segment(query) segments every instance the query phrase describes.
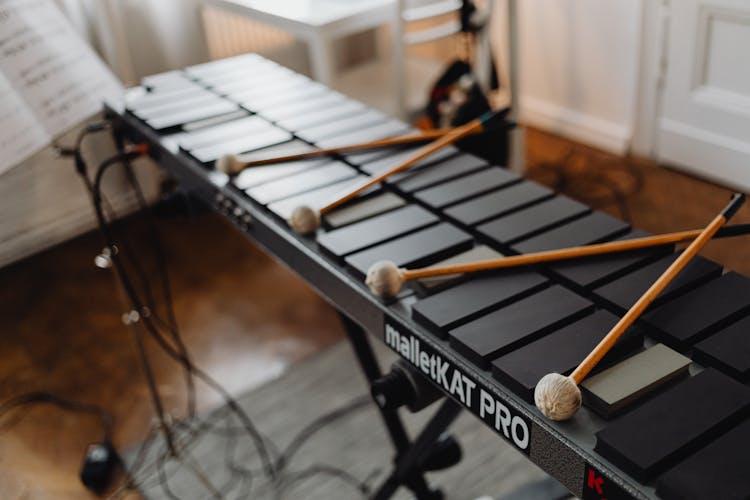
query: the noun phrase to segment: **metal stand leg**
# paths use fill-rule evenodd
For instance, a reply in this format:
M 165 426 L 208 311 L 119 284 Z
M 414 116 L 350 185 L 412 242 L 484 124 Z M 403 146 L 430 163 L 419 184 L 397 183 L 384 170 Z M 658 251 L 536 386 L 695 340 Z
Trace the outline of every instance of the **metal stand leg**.
M 405 486 L 413 492 L 418 500 L 434 500 L 443 498 L 440 490 L 431 489 L 424 478 L 424 471 L 418 466 L 418 462 L 434 445 L 459 414 L 462 408 L 450 399 L 445 399 L 439 409 L 427 424 L 412 444 L 397 411 L 388 411 L 379 408 L 379 412 L 386 426 L 390 438 L 396 450 L 396 457 L 394 461 L 394 468 L 391 474 L 372 497 L 376 500 L 390 499 L 400 486 Z M 382 376 L 380 368 L 371 346 L 363 329 L 340 312 L 340 317 L 350 342 L 366 378 L 370 384 Z

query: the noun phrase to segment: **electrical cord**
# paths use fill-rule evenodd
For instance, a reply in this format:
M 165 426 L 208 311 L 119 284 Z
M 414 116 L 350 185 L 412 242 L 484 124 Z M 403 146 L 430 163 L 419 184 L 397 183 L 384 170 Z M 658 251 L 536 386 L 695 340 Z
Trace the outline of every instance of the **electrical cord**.
M 263 439 L 247 415 L 228 392 L 210 376 L 194 364 L 166 341 L 151 321 L 150 314 L 141 314 L 140 318 L 148 333 L 168 355 L 190 369 L 190 372 L 220 395 L 229 409 L 235 413 L 254 442 L 257 450 L 264 464 L 266 474 L 272 479 L 276 478 L 275 468 L 266 449 Z M 104 215 L 101 205 L 101 185 L 103 177 L 109 168 L 125 159 L 132 159 L 145 152 L 143 148 L 136 147 L 127 149 L 103 161 L 97 170 L 92 186 L 94 209 L 99 223 L 100 231 L 105 239 L 106 247 L 111 249 L 116 248 L 111 230 Z M 129 299 L 134 311 L 144 311 L 143 307 L 133 286 L 128 277 L 124 268 L 120 262 L 117 254 L 113 251 L 111 255 L 111 260 L 119 281 Z M 162 403 L 154 402 L 157 412 Z
M 101 192 L 101 180 L 106 169 L 120 161 L 128 162 L 126 170 L 131 184 L 136 191 L 137 198 L 141 207 L 145 206 L 145 200 L 135 177 L 130 169 L 129 160 L 145 151 L 138 148 L 129 148 L 125 150 L 116 158 L 110 158 L 98 171 L 94 182 L 90 181 L 80 147 L 84 138 L 88 133 L 106 129 L 106 124 L 95 124 L 85 128 L 76 140 L 76 147 L 74 151 L 59 149 L 62 154 L 72 154 L 76 159 L 76 169 L 83 179 L 87 189 L 91 194 L 93 203 L 97 208 L 97 219 L 101 222 L 104 216 L 101 210 L 102 202 L 108 205 Z M 171 301 L 170 287 L 166 277 L 166 273 L 162 272 L 163 289 L 167 303 L 167 308 L 169 316 L 169 329 L 173 334 L 173 338 L 185 357 L 185 350 L 177 331 Z M 159 406 L 158 395 L 153 387 L 152 393 L 158 396 L 153 400 L 160 416 L 161 427 L 167 432 L 163 411 L 158 410 Z M 110 259 L 117 261 L 118 248 L 113 244 L 107 247 L 110 251 Z M 192 375 L 188 369 L 189 401 L 194 391 L 192 380 Z M 135 266 L 141 276 L 142 284 L 147 285 L 148 281 L 143 270 L 140 266 Z M 148 360 L 143 356 L 142 361 L 147 373 L 147 378 L 153 382 L 153 377 L 149 375 Z M 111 236 L 105 223 L 103 232 L 105 239 L 111 242 Z M 192 416 L 194 403 L 188 402 L 188 415 Z M 148 287 L 144 287 L 148 291 L 149 301 L 153 305 L 153 295 Z M 137 308 L 147 317 L 148 308 Z M 140 337 L 136 335 L 136 345 L 142 344 Z M 138 264 L 138 259 L 130 259 L 131 263 Z M 159 259 L 164 262 L 163 251 Z M 160 271 L 164 270 L 166 266 L 160 265 Z M 169 433 L 164 433 L 169 442 Z M 133 252 L 124 252 L 129 255 Z M 155 305 L 151 308 L 155 311 Z
M 88 175 L 88 169 L 82 151 L 83 140 L 88 134 L 110 129 L 109 122 L 95 122 L 84 127 L 77 137 L 74 149 L 67 149 L 57 146 L 59 153 L 75 157 L 76 170 L 82 179 L 89 193 L 92 198 L 97 190 L 99 198 L 104 205 L 110 220 L 117 220 L 116 215 L 112 207 L 101 193 L 101 186 L 96 190 Z M 167 311 L 170 335 L 181 353 L 187 357 L 187 352 L 179 334 L 172 304 L 171 289 L 166 271 L 166 260 L 160 238 L 152 218 L 148 217 L 150 224 L 150 236 L 153 242 Z M 137 259 L 126 238 L 121 238 L 121 245 L 125 256 L 130 264 L 134 268 L 145 296 L 145 301 L 157 321 L 159 321 L 155 299 L 146 272 Z M 125 166 L 126 177 L 134 190 L 139 207 L 145 214 L 152 215 L 149 210 L 141 187 L 133 171 L 129 155 L 125 155 L 121 159 Z M 195 388 L 192 376 L 186 368 L 185 373 L 185 381 L 187 388 L 187 414 L 189 418 L 195 415 Z M 126 151 L 122 141 L 117 134 L 113 134 L 118 151 Z
M 139 208 L 146 216 L 150 239 L 156 259 L 156 265 L 161 283 L 167 317 L 168 330 L 180 353 L 190 362 L 189 354 L 179 332 L 171 291 L 171 285 L 167 271 L 167 261 L 165 248 L 158 230 L 156 221 L 150 208 L 147 203 L 140 183 L 135 175 L 132 164 L 128 158 L 123 161 L 127 178 L 136 196 Z M 192 418 L 195 414 L 196 399 L 194 382 L 189 369 L 185 368 L 185 373 L 187 389 L 187 418 Z M 116 134 L 115 138 L 119 149 L 123 147 Z M 159 315 L 154 315 L 155 321 L 160 322 Z M 147 285 L 146 290 L 151 289 Z M 149 280 L 145 279 L 146 285 Z
M 304 442 L 324 425 L 364 406 L 364 397 L 313 422 L 301 431 L 284 453 L 275 453 L 278 458 L 271 459 L 268 448 L 273 443 L 262 436 L 244 411 L 221 385 L 192 363 L 179 333 L 172 303 L 171 289 L 166 269 L 167 260 L 155 221 L 129 161 L 146 152 L 144 146 L 124 147 L 120 153 L 104 161 L 97 170 L 92 183 L 89 179 L 82 156 L 76 152 L 76 158 L 84 167 L 76 166 L 89 191 L 102 235 L 110 252 L 109 258 L 129 302 L 133 307 L 134 323 L 142 323 L 149 335 L 163 351 L 185 368 L 189 393 L 194 392 L 193 377 L 202 381 L 223 397 L 226 407 L 241 425 L 230 429 L 217 429 L 212 424 L 195 430 L 182 422 L 168 424 L 162 412 L 159 425 L 165 432 L 169 425 L 190 430 L 185 443 L 172 441 L 170 452 L 161 455 L 156 461 L 156 471 L 163 492 L 170 498 L 176 498 L 168 484 L 169 478 L 164 466 L 168 461 L 189 452 L 188 447 L 206 429 L 225 434 L 229 437 L 225 453 L 225 467 L 232 473 L 227 483 L 213 495 L 222 498 L 238 482 L 250 496 L 255 475 L 259 472 L 237 466 L 234 458 L 237 440 L 232 438 L 240 432 L 249 434 L 263 463 L 263 470 L 277 494 L 286 487 L 287 481 L 297 482 L 316 473 L 334 476 L 357 487 L 361 491 L 367 491 L 366 482 L 360 482 L 346 471 L 327 465 L 317 465 L 287 477 L 280 477 L 291 461 L 291 457 Z M 119 258 L 119 252 L 102 205 L 108 205 L 102 191 L 102 180 L 106 172 L 119 162 L 124 165 L 128 179 L 140 206 L 147 215 L 151 242 L 155 245 L 157 265 L 166 306 L 167 320 L 162 320 L 156 309 L 154 297 L 145 271 L 129 245 L 122 243 L 123 254 L 138 273 L 148 307 L 143 305 Z M 144 459 L 156 435 L 143 442 L 129 473 L 127 483 L 117 491 L 121 492 L 137 484 L 134 476 L 141 468 L 137 461 Z M 164 330 L 169 334 L 174 345 L 164 338 L 160 330 Z M 134 333 L 139 350 L 143 348 L 141 338 Z M 193 402 L 188 404 L 188 415 L 192 416 Z M 149 365 L 148 357 L 141 357 L 142 364 Z M 164 433 L 169 448 L 169 432 Z M 153 395 L 159 397 L 154 385 Z M 105 128 L 92 127 L 92 131 Z M 107 210 L 113 219 L 113 211 Z M 156 398 L 154 403 L 159 413 Z M 76 141 L 79 147 L 82 139 Z M 214 488 L 209 482 L 208 489 Z M 196 474 L 202 471 L 193 469 Z

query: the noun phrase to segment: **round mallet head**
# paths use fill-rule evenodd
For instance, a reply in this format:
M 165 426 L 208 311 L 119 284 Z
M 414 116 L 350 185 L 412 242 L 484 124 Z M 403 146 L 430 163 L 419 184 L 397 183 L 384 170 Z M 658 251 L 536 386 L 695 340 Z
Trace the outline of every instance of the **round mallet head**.
M 405 279 L 402 270 L 394 263 L 390 261 L 379 261 L 369 267 L 365 282 L 373 293 L 382 298 L 392 298 L 397 295 L 404 283 Z
M 310 234 L 316 231 L 320 224 L 320 215 L 318 211 L 306 205 L 300 205 L 294 209 L 288 220 L 288 224 L 293 230 L 299 234 Z
M 580 390 L 574 380 L 570 377 L 555 373 L 546 374 L 536 385 L 534 396 L 535 404 L 545 416 L 553 420 L 566 420 L 572 417 L 577 411 L 581 405 L 582 398 Z
M 215 163 L 215 169 L 224 173 L 231 175 L 236 174 L 242 171 L 244 167 L 244 163 L 235 155 L 225 155 L 217 159 Z

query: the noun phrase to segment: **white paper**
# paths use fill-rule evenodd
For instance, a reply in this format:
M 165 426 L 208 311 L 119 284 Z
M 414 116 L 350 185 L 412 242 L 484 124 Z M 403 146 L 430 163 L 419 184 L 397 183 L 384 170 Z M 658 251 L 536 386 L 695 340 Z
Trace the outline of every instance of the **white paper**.
M 0 0 L 0 90 L 0 174 L 40 149 L 68 129 L 100 110 L 105 99 L 119 99 L 123 92 L 122 85 L 77 33 L 52 0 Z

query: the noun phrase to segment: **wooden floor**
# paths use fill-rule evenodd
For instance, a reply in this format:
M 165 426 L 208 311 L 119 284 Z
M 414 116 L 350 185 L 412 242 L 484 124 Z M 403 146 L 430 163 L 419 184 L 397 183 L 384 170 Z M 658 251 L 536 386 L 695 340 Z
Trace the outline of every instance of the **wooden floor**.
M 141 440 L 151 426 L 152 412 L 144 379 L 139 369 L 130 331 L 120 321 L 123 308 L 110 273 L 93 267 L 93 258 L 102 246 L 97 234 L 88 234 L 0 271 L 0 402 L 28 390 L 42 390 L 78 400 L 96 402 L 116 415 L 115 444 L 121 448 Z M 161 222 L 170 265 L 178 321 L 195 360 L 236 395 L 283 372 L 287 366 L 341 337 L 342 333 L 334 311 L 286 269 L 275 263 L 214 215 L 205 214 L 192 219 L 168 219 Z M 726 204 L 730 191 L 656 165 L 651 162 L 617 158 L 531 129 L 527 137 L 529 176 L 551 185 L 558 185 L 573 196 L 621 217 L 629 218 L 635 227 L 657 232 L 701 227 Z M 76 478 L 86 444 L 99 439 L 100 431 L 95 418 L 65 413 L 50 407 L 25 408 L 0 421 L 0 498 L 60 499 L 89 498 Z M 169 411 L 178 416 L 183 413 L 184 393 L 179 367 L 149 346 L 159 385 Z M 713 242 L 704 254 L 734 269 L 750 275 L 750 238 Z M 136 247 L 147 257 L 149 251 L 141 217 L 127 221 Z M 218 398 L 202 387 L 198 398 L 201 409 L 219 403 Z M 750 223 L 750 207 L 744 207 L 735 220 Z

